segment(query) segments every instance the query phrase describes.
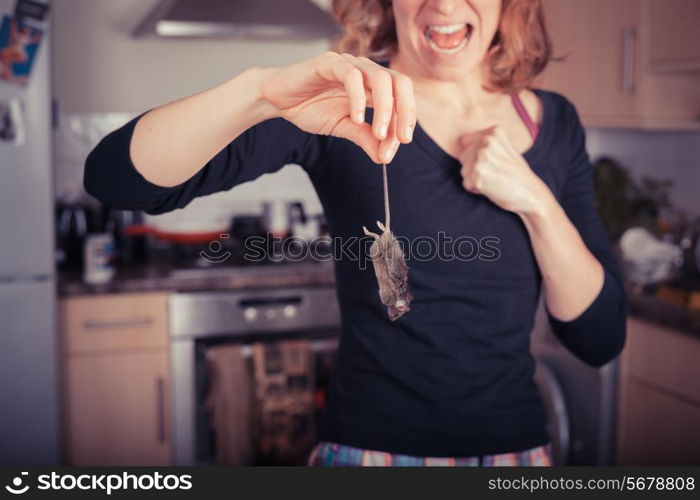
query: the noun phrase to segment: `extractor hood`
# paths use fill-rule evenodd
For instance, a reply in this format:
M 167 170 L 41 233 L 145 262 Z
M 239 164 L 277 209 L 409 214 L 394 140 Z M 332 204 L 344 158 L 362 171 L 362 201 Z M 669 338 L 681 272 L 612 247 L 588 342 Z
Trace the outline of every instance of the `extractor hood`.
M 149 36 L 199 38 L 246 38 L 270 40 L 304 40 L 339 37 L 341 29 L 329 12 L 319 7 L 316 3 L 323 4 L 329 2 L 305 0 L 160 0 L 155 7 L 133 32 L 134 36 Z

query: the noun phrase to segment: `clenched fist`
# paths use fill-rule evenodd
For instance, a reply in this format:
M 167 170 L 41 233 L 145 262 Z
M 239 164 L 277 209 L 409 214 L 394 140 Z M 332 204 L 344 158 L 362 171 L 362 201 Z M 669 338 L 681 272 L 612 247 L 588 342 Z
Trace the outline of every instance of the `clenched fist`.
M 462 164 L 461 173 L 464 188 L 470 192 L 483 195 L 502 208 L 520 214 L 526 214 L 537 210 L 541 199 L 551 193 L 545 183 L 534 173 L 525 159 L 514 148 L 502 128 L 495 126 L 463 135 L 460 139 L 461 152 L 458 158 Z

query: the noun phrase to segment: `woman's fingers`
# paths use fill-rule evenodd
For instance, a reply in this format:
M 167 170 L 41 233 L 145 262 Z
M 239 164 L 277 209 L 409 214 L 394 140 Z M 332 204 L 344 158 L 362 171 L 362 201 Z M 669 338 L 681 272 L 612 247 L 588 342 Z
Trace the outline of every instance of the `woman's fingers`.
M 380 143 L 374 135 L 370 125 L 366 123 L 359 125 L 352 123 L 350 120 L 346 119 L 340 123 L 336 129 L 336 133 L 340 137 L 347 139 L 351 141 L 360 147 L 365 151 L 372 161 L 379 164 L 385 161 L 380 158 Z
M 368 91 L 367 102 L 374 110 L 372 127 L 376 138 L 382 141 L 388 137 L 390 123 L 395 113 L 399 118 L 398 128 L 400 140 L 404 142 L 410 142 L 410 135 L 415 125 L 415 101 L 413 93 L 413 86 L 411 80 L 406 76 L 386 68 L 365 57 L 356 57 L 343 53 L 343 57 L 361 70 L 363 74 L 366 90 Z
M 382 66 L 367 58 L 329 52 L 323 56 L 320 73 L 322 77 L 342 83 L 348 98 L 348 115 L 355 126 L 352 131 L 343 123 L 343 135 L 363 148 L 376 163 L 391 162 L 400 144 L 410 142 L 416 125 L 416 107 L 412 81 L 406 76 Z M 371 128 L 365 127 L 365 110 L 367 106 L 373 107 L 373 116 Z M 370 136 L 374 142 L 369 141 Z
M 402 74 L 392 71 L 394 96 L 394 103 L 397 120 L 396 127 L 396 135 L 402 143 L 407 143 L 411 141 L 415 127 L 417 114 L 412 80 L 408 77 Z
M 397 137 L 397 117 L 395 113 L 390 122 L 386 138 L 381 141 L 379 145 L 379 157 L 383 163 L 387 163 L 391 162 L 400 144 L 400 141 Z
M 373 120 L 372 127 L 375 137 L 379 140 L 383 140 L 388 136 L 388 132 L 394 108 L 393 87 L 393 81 L 391 75 L 382 69 L 372 68 L 366 70 L 365 75 L 372 93 L 373 109 Z
M 363 71 L 346 58 L 332 52 L 328 59 L 329 68 L 335 80 L 343 84 L 348 97 L 349 105 L 348 114 L 354 123 L 359 124 L 364 123 L 365 115 L 365 110 L 367 103 L 367 97 L 365 87 Z
M 364 86 L 364 81 L 363 76 L 360 70 L 353 66 L 352 69 L 348 69 L 343 81 L 344 87 L 347 93 L 349 102 L 349 114 L 353 122 L 359 125 L 365 122 L 365 111 L 367 98 Z

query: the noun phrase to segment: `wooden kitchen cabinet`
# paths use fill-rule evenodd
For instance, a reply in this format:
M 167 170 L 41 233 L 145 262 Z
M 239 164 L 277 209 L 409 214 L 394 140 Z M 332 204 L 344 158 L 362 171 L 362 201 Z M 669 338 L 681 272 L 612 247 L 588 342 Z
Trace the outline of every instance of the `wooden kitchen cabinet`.
M 627 342 L 620 359 L 620 372 L 617 457 L 618 465 L 697 465 L 700 461 L 700 383 L 700 363 L 700 338 L 636 318 L 628 318 Z
M 637 112 L 636 97 L 633 87 L 638 69 L 633 65 L 634 51 L 630 41 L 640 21 L 640 12 L 637 0 L 544 0 L 545 15 L 552 40 L 555 56 L 565 56 L 566 60 L 562 62 L 551 61 L 543 76 L 543 86 L 561 92 L 575 104 L 585 122 L 603 122 L 634 118 Z
M 170 461 L 169 423 L 170 411 L 167 314 L 168 295 L 163 293 L 139 293 L 66 298 L 61 301 L 63 392 L 65 459 L 68 464 L 89 466 L 168 465 Z
M 164 350 L 154 351 L 140 351 L 72 357 L 67 364 L 67 379 L 70 389 L 68 400 L 68 460 L 71 465 L 97 466 L 108 465 L 167 465 L 169 461 L 169 448 L 167 440 L 167 398 L 165 388 L 167 377 L 167 354 Z
M 700 30 L 698 26 L 700 22 L 700 0 L 649 0 L 650 32 L 650 59 L 652 70 L 672 72 L 700 71 Z
M 693 48 L 685 47 L 686 42 L 691 43 L 699 36 L 695 27 L 697 16 L 692 21 L 682 18 L 697 10 L 697 6 L 691 7 L 688 3 L 699 4 L 696 0 L 673 0 L 666 5 L 666 0 L 593 0 L 543 0 L 547 25 L 552 39 L 555 56 L 565 56 L 565 61 L 551 61 L 544 73 L 535 81 L 536 86 L 560 92 L 575 104 L 585 125 L 592 127 L 625 127 L 651 129 L 700 129 L 700 72 L 659 72 L 660 67 L 678 67 L 677 58 L 685 59 L 687 67 L 691 64 L 700 45 L 696 42 Z

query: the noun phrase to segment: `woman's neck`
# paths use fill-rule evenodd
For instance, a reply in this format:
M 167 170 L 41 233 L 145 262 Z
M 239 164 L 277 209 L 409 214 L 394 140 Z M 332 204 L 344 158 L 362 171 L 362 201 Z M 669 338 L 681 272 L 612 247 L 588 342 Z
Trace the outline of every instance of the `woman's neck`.
M 431 106 L 437 106 L 443 109 L 448 109 L 461 115 L 476 115 L 486 111 L 499 96 L 483 88 L 483 73 L 480 67 L 466 74 L 463 79 L 456 81 L 448 81 L 432 78 L 419 71 L 415 70 L 410 63 L 403 61 L 398 54 L 390 62 L 390 68 L 400 72 L 412 79 L 416 95 L 421 100 L 430 102 Z

